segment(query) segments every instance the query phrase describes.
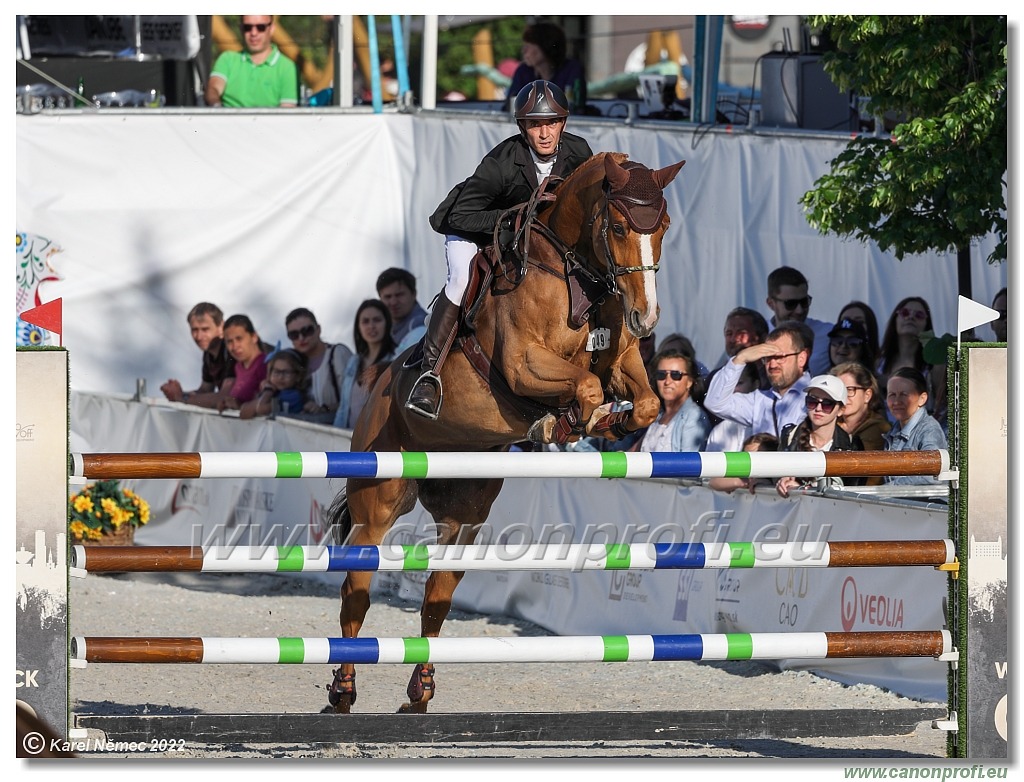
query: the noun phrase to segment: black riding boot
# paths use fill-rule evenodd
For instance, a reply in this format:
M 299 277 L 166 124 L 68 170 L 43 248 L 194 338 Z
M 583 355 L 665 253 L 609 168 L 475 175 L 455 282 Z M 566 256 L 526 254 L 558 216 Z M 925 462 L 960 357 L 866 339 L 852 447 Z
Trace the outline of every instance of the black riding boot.
M 411 392 L 405 406 L 414 412 L 432 420 L 438 417 L 442 399 L 442 388 L 440 376 L 441 366 L 454 341 L 459 323 L 460 307 L 450 301 L 442 290 L 437 299 L 429 318 L 423 346 L 422 372 Z

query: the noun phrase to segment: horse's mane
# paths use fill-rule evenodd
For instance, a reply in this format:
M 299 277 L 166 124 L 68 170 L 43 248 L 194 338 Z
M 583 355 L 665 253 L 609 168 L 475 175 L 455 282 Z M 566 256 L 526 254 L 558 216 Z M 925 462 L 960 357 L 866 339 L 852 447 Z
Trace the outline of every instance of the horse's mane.
M 620 152 L 600 152 L 593 155 L 568 176 L 564 180 L 560 187 L 565 188 L 576 187 L 581 184 L 575 180 L 580 180 L 585 184 L 604 178 L 604 158 L 609 155 L 621 165 L 628 159 L 628 155 Z

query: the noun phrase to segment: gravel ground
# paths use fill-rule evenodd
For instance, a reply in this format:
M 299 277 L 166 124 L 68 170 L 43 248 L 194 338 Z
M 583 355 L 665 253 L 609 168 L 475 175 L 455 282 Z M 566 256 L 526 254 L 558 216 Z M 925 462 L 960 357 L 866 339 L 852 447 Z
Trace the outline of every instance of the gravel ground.
M 922 720 L 911 734 L 886 736 L 695 741 L 620 742 L 433 744 L 264 744 L 187 745 L 174 753 L 145 753 L 144 758 L 634 758 L 709 758 L 926 759 L 945 758 L 945 734 L 930 727 L 931 713 L 942 704 L 910 700 L 870 685 L 845 686 L 805 672 L 779 672 L 757 662 L 674 662 L 666 663 L 581 663 L 511 666 L 466 664 L 438 666 L 437 689 L 430 713 L 580 711 L 677 711 L 712 702 L 720 709 L 921 709 Z M 317 580 L 262 574 L 122 574 L 90 576 L 72 581 L 71 630 L 74 635 L 261 636 L 339 636 L 337 586 Z M 71 671 L 72 708 L 76 714 L 314 713 L 324 706 L 331 668 L 323 665 L 92 665 Z M 359 668 L 359 696 L 354 713 L 392 714 L 403 701 L 411 666 L 367 665 Z M 541 627 L 516 619 L 453 612 L 444 626 L 445 636 L 497 636 L 548 635 Z M 370 610 L 362 636 L 416 636 L 419 631 L 418 604 L 377 599 Z M 89 752 L 89 759 L 140 758 L 139 753 Z

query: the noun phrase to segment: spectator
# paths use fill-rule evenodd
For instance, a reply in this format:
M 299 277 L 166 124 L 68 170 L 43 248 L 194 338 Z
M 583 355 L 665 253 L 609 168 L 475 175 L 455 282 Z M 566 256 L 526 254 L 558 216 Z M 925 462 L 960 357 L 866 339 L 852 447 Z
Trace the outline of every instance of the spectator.
M 321 327 L 312 311 L 303 307 L 290 311 L 285 318 L 286 334 L 293 348 L 305 357 L 309 386 L 302 418 L 320 423 L 329 424 L 333 422 L 341 396 L 340 390 L 345 368 L 353 353 L 346 345 L 323 342 Z
M 710 383 L 704 403 L 710 413 L 750 427 L 754 433 L 768 432 L 778 437 L 786 424 L 800 422 L 804 416 L 804 392 L 810 379 L 805 367 L 813 345 L 813 335 L 804 324 L 787 320 L 774 328 L 763 343 L 744 348 L 731 360 L 721 367 Z M 768 377 L 771 388 L 748 393 L 733 393 L 745 365 L 754 362 L 762 362 Z
M 706 413 L 691 397 L 690 393 L 697 376 L 695 361 L 692 357 L 674 349 L 660 350 L 654 359 L 656 390 L 662 404 L 658 417 L 647 429 L 642 439 L 633 449 L 644 452 L 666 451 L 685 452 L 700 451 L 704 446 L 710 426 Z
M 758 486 L 773 486 L 773 480 L 766 478 L 744 478 L 716 477 L 708 480 L 709 488 L 730 493 L 737 489 L 747 489 L 752 495 Z M 746 437 L 738 450 L 748 452 L 773 452 L 778 450 L 778 441 L 776 437 L 767 433 L 759 433 Z
M 392 360 L 396 354 L 389 308 L 381 301 L 376 299 L 363 300 L 357 310 L 353 330 L 356 350 L 346 365 L 342 381 L 340 401 L 333 425 L 340 428 L 352 429 L 368 399 L 372 387 L 379 375 L 380 363 Z
M 233 382 L 225 383 L 223 398 L 219 402 L 218 409 L 238 409 L 242 403 L 249 401 L 257 394 L 266 375 L 266 357 L 272 350 L 268 344 L 262 342 L 250 318 L 243 314 L 235 314 L 224 321 L 224 338 L 227 344 L 227 348 L 235 361 Z
M 721 419 L 716 423 L 712 425 L 705 448 L 706 451 L 728 452 L 736 452 L 742 450 L 743 444 L 753 433 L 749 426 L 729 419 Z M 761 363 L 756 361 L 745 365 L 735 386 L 733 393 L 742 394 L 750 393 L 760 389 L 761 373 Z
M 205 105 L 216 107 L 295 107 L 298 102 L 298 73 L 295 63 L 281 52 L 273 42 L 274 16 L 242 15 L 241 26 L 246 52 L 226 51 L 219 55 L 213 67 L 204 92 Z
M 273 413 L 287 416 L 302 412 L 306 401 L 306 389 L 308 385 L 307 362 L 305 355 L 291 348 L 275 352 L 268 358 L 266 378 L 261 384 L 259 393 L 252 399 L 242 404 L 240 408 L 240 418 L 247 419 L 259 416 L 267 416 Z
M 723 330 L 725 346 L 725 356 L 718 366 L 733 358 L 740 350 L 751 345 L 763 343 L 769 332 L 768 324 L 763 315 L 756 311 L 745 307 L 736 307 L 728 313 Z
M 227 350 L 223 337 L 223 311 L 213 303 L 201 302 L 194 306 L 187 315 L 187 319 L 193 340 L 203 353 L 201 381 L 200 385 L 193 391 L 185 392 L 177 379 L 171 378 L 160 387 L 168 401 L 188 403 L 192 394 L 209 394 L 220 390 L 226 378 L 231 376 L 233 369 L 233 360 Z
M 425 331 L 426 311 L 418 302 L 416 278 L 412 273 L 402 268 L 394 267 L 387 269 L 378 276 L 376 286 L 378 297 L 389 309 L 392 322 L 392 336 L 398 348 L 396 352 L 401 353 L 404 349 L 403 344 L 409 334 L 416 334 L 415 341 L 411 337 L 407 344 L 414 344 Z
M 842 381 L 834 375 L 820 375 L 813 378 L 807 386 L 805 401 L 807 415 L 801 423 L 784 426 L 779 442 L 779 451 L 810 452 L 863 451 L 863 445 L 857 436 L 848 434 L 837 422 L 844 410 L 847 391 Z M 778 494 L 787 498 L 792 490 L 814 486 L 824 488 L 830 485 L 844 485 L 841 478 L 801 478 L 786 476 L 778 479 L 776 486 Z M 859 482 L 848 478 L 849 483 Z
M 928 396 L 926 380 L 923 374 L 915 368 L 904 366 L 893 371 L 888 378 L 886 402 L 891 416 L 895 421 L 891 431 L 884 435 L 887 451 L 944 450 L 948 448 L 947 440 L 939 423 L 926 412 L 925 407 Z M 939 482 L 937 478 L 930 476 L 888 476 L 885 483 L 895 485 L 914 485 L 935 484 Z
M 833 367 L 830 373 L 840 379 L 847 388 L 847 399 L 839 425 L 849 434 L 858 436 L 866 451 L 880 451 L 885 449 L 884 436 L 891 428 L 891 424 L 881 412 L 882 406 L 877 380 L 874 374 L 862 364 L 855 362 L 846 362 Z
M 537 80 L 526 85 L 516 97 L 514 114 L 520 133 L 502 141 L 485 156 L 472 176 L 453 188 L 431 216 L 430 225 L 444 235 L 448 275 L 446 285 L 435 301 L 424 339 L 421 373 L 405 405 L 414 412 L 433 420 L 439 413 L 442 394 L 440 370 L 459 325 L 461 301 L 468 283 L 472 263 L 479 247 L 490 243 L 503 210 L 528 201 L 541 182 L 549 176 L 567 176 L 594 154 L 584 138 L 563 132 L 569 112 L 568 102 L 560 87 L 550 82 Z
M 846 320 L 850 320 L 860 323 L 867 335 L 868 350 L 876 363 L 879 350 L 879 331 L 878 320 L 873 309 L 863 301 L 853 300 L 840 309 L 836 323 Z M 874 370 L 875 363 L 864 363 L 868 368 Z
M 573 113 L 584 113 L 587 101 L 587 85 L 583 67 L 578 60 L 567 58 L 567 43 L 564 31 L 557 25 L 545 22 L 539 22 L 524 29 L 521 52 L 522 62 L 515 71 L 508 91 L 509 95 L 516 95 L 528 84 L 537 80 L 545 80 L 559 86 L 565 94 Z
M 864 326 L 855 320 L 847 319 L 842 319 L 828 332 L 830 369 L 840 364 L 851 362 L 856 362 L 868 367 L 874 367 L 877 363 L 877 353 L 871 349 L 871 344 Z
M 880 358 L 876 369 L 880 385 L 887 385 L 888 377 L 901 367 L 910 367 L 922 373 L 925 378 L 929 411 L 942 423 L 945 419 L 946 402 L 946 365 L 932 366 L 924 359 L 922 335 L 935 333 L 928 304 L 922 297 L 912 296 L 903 299 L 897 304 L 889 317 L 880 348 Z
M 804 275 L 798 270 L 792 267 L 783 266 L 771 272 L 767 279 L 768 296 L 766 300 L 767 305 L 773 314 L 769 321 L 773 327 L 786 320 L 794 320 L 810 327 L 814 335 L 814 348 L 808 363 L 808 371 L 815 375 L 826 373 L 829 369 L 828 346 L 827 335 L 833 324 L 809 318 L 808 313 L 813 299 L 808 293 L 808 283 Z
M 990 323 L 990 325 L 995 335 L 997 342 L 1007 342 L 1007 288 L 1003 287 L 994 297 L 992 301 L 991 307 L 999 313 L 999 317 Z

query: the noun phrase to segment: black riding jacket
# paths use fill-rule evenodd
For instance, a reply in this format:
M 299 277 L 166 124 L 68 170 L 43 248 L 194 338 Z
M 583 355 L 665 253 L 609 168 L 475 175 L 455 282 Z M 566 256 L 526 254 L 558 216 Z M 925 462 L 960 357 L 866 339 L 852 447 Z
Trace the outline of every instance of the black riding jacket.
M 538 186 L 536 168 L 528 145 L 520 133 L 501 142 L 486 155 L 471 176 L 453 188 L 430 217 L 431 228 L 440 233 L 456 235 L 482 246 L 492 243 L 493 233 L 501 214 L 508 209 L 528 201 Z M 552 175 L 566 177 L 594 154 L 585 139 L 563 131 Z

